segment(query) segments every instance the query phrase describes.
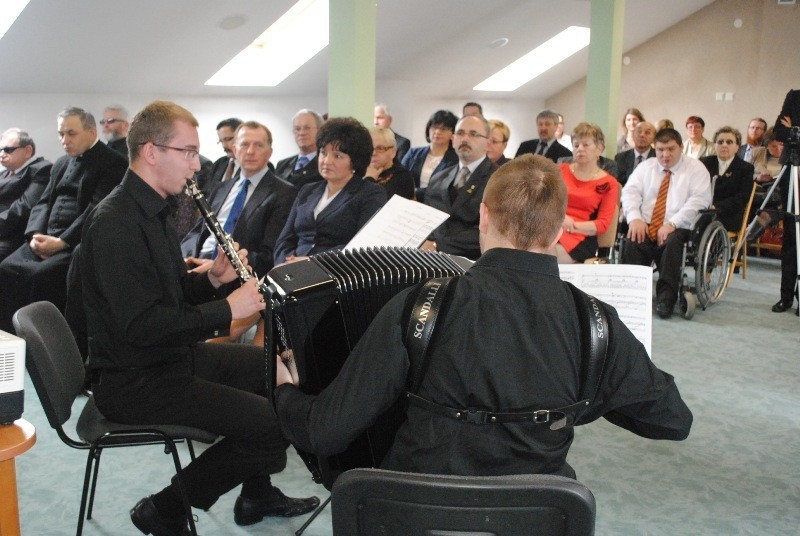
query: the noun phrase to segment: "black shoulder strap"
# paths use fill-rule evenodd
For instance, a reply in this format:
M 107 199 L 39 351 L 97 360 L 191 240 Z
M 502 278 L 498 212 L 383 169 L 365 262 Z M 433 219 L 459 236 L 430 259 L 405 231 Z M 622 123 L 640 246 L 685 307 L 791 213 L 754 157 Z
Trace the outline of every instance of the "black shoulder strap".
M 411 393 L 417 393 L 427 368 L 428 347 L 433 335 L 435 325 L 447 295 L 448 288 L 459 279 L 456 277 L 430 279 L 418 288 L 413 307 L 409 316 L 405 339 L 405 344 L 409 354 L 410 366 L 407 384 L 407 390 Z
M 601 382 L 605 366 L 609 341 L 609 329 L 608 318 L 600 301 L 571 284 L 567 283 L 572 293 L 578 314 L 581 333 L 581 370 L 579 398 L 590 402 L 594 400 Z

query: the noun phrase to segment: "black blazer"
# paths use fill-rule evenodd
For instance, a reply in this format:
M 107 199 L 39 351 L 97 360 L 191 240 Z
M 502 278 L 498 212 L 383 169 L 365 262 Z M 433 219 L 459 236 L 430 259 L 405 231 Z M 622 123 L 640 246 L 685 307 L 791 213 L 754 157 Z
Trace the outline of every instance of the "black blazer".
M 387 201 L 386 193 L 383 187 L 373 182 L 354 176 L 324 210 L 315 219 L 313 212 L 328 184 L 324 181 L 307 184 L 300 189 L 275 247 L 275 265 L 284 262 L 287 256 L 306 256 L 344 247 L 367 222 Z
M 402 165 L 412 174 L 416 188 L 420 186 L 420 175 L 425 161 L 430 151 L 430 146 L 419 146 L 421 147 L 410 148 L 402 160 Z M 440 163 L 435 169 L 431 178 L 439 172 L 458 163 L 458 157 L 456 151 L 451 146 L 444 155 Z
M 82 158 L 75 173 L 80 173 L 80 184 L 77 197 L 79 214 L 73 222 L 59 237 L 73 248 L 80 243 L 83 224 L 86 218 L 93 208 L 121 182 L 128 166 L 128 161 L 118 153 L 109 148 L 103 143 L 98 141 L 95 145 L 79 157 L 61 156 L 52 167 L 48 184 L 39 201 L 32 209 L 25 232 L 26 239 L 37 233 L 46 234 L 51 209 L 56 199 L 56 188 L 63 177 L 70 163 L 76 158 Z
M 272 268 L 275 244 L 286 222 L 297 192 L 295 187 L 268 171 L 261 180 L 249 198 L 233 231 L 232 238 L 243 248 L 248 249 L 248 261 L 258 275 L 264 275 Z M 201 217 L 194 227 L 181 242 L 182 255 L 198 257 L 203 245 L 210 234 Z M 230 180 L 220 184 L 209 201 L 214 212 L 219 212 L 226 198 L 237 181 Z
M 40 156 L 18 173 L 9 178 L 0 178 L 0 240 L 21 245 L 24 241 L 24 232 L 33 206 L 38 202 L 48 183 L 51 174 L 52 164 Z
M 398 162 L 402 162 L 403 158 L 410 148 L 410 140 L 407 138 L 393 131 L 395 136 L 396 144 L 396 159 Z
M 719 165 L 718 156 L 706 156 L 700 159 L 707 169 L 714 182 L 713 202 L 718 218 L 728 231 L 739 232 L 744 210 L 750 195 L 754 179 L 754 166 L 735 155 L 723 176 L 719 176 Z
M 545 153 L 544 156 L 550 159 L 554 162 L 558 162 L 559 158 L 572 156 L 572 152 L 567 148 L 562 145 L 556 140 L 548 149 Z M 535 154 L 540 142 L 539 138 L 522 142 L 515 156 L 519 156 L 525 154 Z
M 479 234 L 478 229 L 480 204 L 489 178 L 498 166 L 486 157 L 470 176 L 463 188 L 459 189 L 451 201 L 450 188 L 453 184 L 458 170 L 458 165 L 452 166 L 434 175 L 429 182 L 424 203 L 447 213 L 451 216 L 435 230 L 432 237 L 437 242 L 437 249 L 446 253 L 459 255 L 476 260 L 480 255 Z
M 635 161 L 635 156 L 634 149 L 629 149 L 619 153 L 614 158 L 618 171 L 618 175 L 614 175 L 620 184 L 624 186 L 626 183 L 628 178 L 634 169 Z M 646 159 L 656 156 L 655 150 L 651 147 L 646 157 Z
M 127 161 L 129 158 L 127 143 L 127 137 L 108 142 L 108 147 L 122 155 Z
M 318 154 L 302 169 L 295 171 L 294 168 L 300 155 L 296 155 L 279 161 L 276 167 L 275 174 L 282 179 L 292 184 L 299 189 L 307 184 L 323 180 L 318 169 Z

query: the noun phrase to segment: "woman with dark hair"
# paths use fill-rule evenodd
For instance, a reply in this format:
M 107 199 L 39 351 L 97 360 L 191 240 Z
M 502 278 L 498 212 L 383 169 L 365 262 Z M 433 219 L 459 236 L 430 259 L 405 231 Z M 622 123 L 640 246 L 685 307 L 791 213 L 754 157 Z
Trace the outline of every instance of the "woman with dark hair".
M 704 120 L 698 116 L 690 116 L 686 121 L 687 137 L 683 146 L 683 154 L 697 159 L 715 154 L 714 144 L 703 136 L 705 124 Z
M 458 157 L 452 146 L 452 138 L 458 118 L 452 113 L 446 110 L 440 110 L 431 115 L 425 127 L 425 138 L 429 145 L 411 148 L 405 155 L 402 161 L 403 167 L 410 171 L 414 179 L 416 187 L 416 199 L 421 202 L 424 200 L 424 193 L 430 179 L 435 173 L 458 163 Z
M 712 178 L 713 192 L 712 208 L 716 209 L 717 217 L 728 231 L 738 232 L 741 226 L 744 209 L 749 199 L 753 186 L 754 166 L 736 155 L 742 140 L 741 133 L 736 129 L 729 126 L 723 126 L 714 133 L 714 143 L 716 147 L 716 155 L 704 157 L 700 159 L 707 169 Z
M 308 256 L 344 247 L 358 231 L 387 201 L 386 193 L 383 187 L 371 181 L 361 180 L 373 153 L 372 138 L 368 130 L 354 118 L 333 118 L 322 125 L 316 138 L 319 172 L 324 180 L 304 185 L 298 193 L 286 223 L 275 247 L 275 264 L 299 260 Z
M 645 121 L 643 114 L 636 108 L 630 107 L 632 108 L 627 109 L 622 120 L 622 126 L 625 130 L 626 134 L 619 138 L 617 145 L 617 153 L 633 148 L 635 144 L 634 142 L 633 133 L 635 128 L 640 122 Z

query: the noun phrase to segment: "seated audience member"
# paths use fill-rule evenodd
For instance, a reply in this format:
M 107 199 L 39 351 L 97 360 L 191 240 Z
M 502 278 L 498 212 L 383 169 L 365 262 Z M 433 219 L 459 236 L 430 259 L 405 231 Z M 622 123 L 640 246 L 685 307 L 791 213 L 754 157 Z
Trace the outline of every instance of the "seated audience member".
M 452 138 L 458 118 L 451 112 L 444 110 L 437 110 L 429 119 L 425 128 L 425 138 L 429 145 L 411 148 L 402 160 L 402 165 L 411 172 L 415 182 L 416 188 L 415 196 L 418 201 L 423 201 L 426 189 L 430 179 L 433 175 L 457 163 L 458 157 L 452 145 Z
M 691 116 L 686 120 L 687 138 L 683 148 L 683 154 L 696 159 L 706 156 L 715 155 L 714 144 L 703 136 L 705 124 L 704 120 L 698 116 Z
M 542 155 L 550 159 L 554 162 L 557 162 L 559 158 L 572 156 L 571 150 L 563 146 L 556 140 L 555 136 L 558 123 L 558 114 L 551 110 L 543 110 L 537 116 L 536 121 L 537 131 L 540 138 L 521 142 L 516 155 L 517 156 L 524 154 L 535 154 Z
M 482 107 L 479 103 L 470 101 L 466 103 L 462 108 L 462 117 L 469 115 L 475 115 L 483 117 L 483 111 Z
M 498 120 L 491 119 L 489 122 L 491 134 L 488 141 L 487 150 L 487 157 L 494 163 L 499 166 L 510 160 L 503 154 L 507 147 L 510 136 L 510 129 L 506 124 Z
M 380 127 L 371 127 L 370 131 L 373 147 L 372 157 L 364 175 L 365 179 L 375 182 L 384 187 L 388 199 L 396 194 L 408 199 L 414 199 L 414 193 L 415 187 L 413 177 L 410 172 L 403 167 L 396 158 L 395 135 L 391 129 Z
M 656 131 L 654 126 L 646 120 L 638 123 L 634 130 L 633 136 L 634 142 L 634 147 L 620 153 L 615 156 L 615 160 L 618 170 L 616 177 L 620 184 L 624 186 L 628 178 L 635 168 L 645 160 L 655 156 L 655 151 L 652 147 Z
M 49 181 L 52 164 L 43 158 L 35 156 L 35 144 L 28 133 L 18 128 L 13 128 L 5 131 L 0 138 L 0 163 L 5 169 L 0 178 L 0 262 L 25 242 L 24 234 L 32 208 L 39 200 Z
M 723 126 L 715 132 L 713 140 L 716 146 L 716 155 L 699 159 L 705 166 L 712 178 L 713 197 L 712 208 L 716 209 L 717 217 L 728 231 L 739 232 L 741 225 L 744 209 L 749 199 L 753 184 L 754 167 L 737 156 L 741 135 L 739 131 L 729 126 Z
M 20 307 L 36 301 L 51 301 L 63 312 L 66 299 L 66 278 L 73 250 L 80 243 L 83 224 L 90 211 L 121 181 L 127 167 L 127 159 L 98 141 L 95 118 L 83 109 L 70 107 L 60 112 L 57 118 L 59 138 L 66 153 L 53 165 L 48 183 L 37 204 L 33 207 L 24 233 L 27 241 L 0 263 L 0 329 L 11 333 L 11 317 Z
M 278 162 L 275 173 L 284 180 L 300 188 L 306 184 L 322 181 L 319 171 L 316 138 L 319 130 L 323 123 L 323 118 L 316 112 L 306 109 L 300 109 L 293 118 L 293 134 L 299 150 L 299 154 L 284 159 Z
M 622 119 L 622 124 L 625 134 L 618 139 L 617 146 L 617 154 L 635 147 L 635 141 L 633 133 L 635 128 L 640 122 L 645 121 L 643 114 L 636 108 L 628 108 Z
M 80 268 L 90 347 L 88 366 L 92 372 L 94 399 L 100 412 L 112 421 L 129 424 L 183 425 L 204 429 L 223 437 L 181 470 L 180 476 L 156 494 L 141 499 L 130 511 L 132 523 L 145 534 L 176 536 L 189 533 L 180 488 L 184 490 L 191 507 L 209 509 L 220 496 L 241 485 L 241 492 L 234 505 L 234 521 L 239 525 L 255 524 L 267 516 L 297 516 L 315 509 L 318 498 L 290 499 L 272 485 L 270 475 L 285 469 L 287 445 L 265 392 L 263 350 L 251 345 L 207 344 L 199 343 L 215 330 L 227 329 L 232 320 L 244 318 L 264 309 L 262 297 L 253 281 L 242 285 L 224 298 L 217 293 L 221 285 L 236 281 L 237 273 L 225 255 L 218 256 L 206 274 L 187 273 L 172 229 L 166 221 L 166 196 L 178 194 L 199 167 L 197 121 L 190 112 L 168 101 L 155 101 L 135 115 L 129 132 L 131 167 L 122 182 L 87 218 L 80 256 Z M 247 267 L 246 250 L 238 251 L 239 257 Z
M 619 172 L 615 161 L 600 154 L 597 159 L 597 166 L 602 170 L 612 177 L 616 178 Z M 570 157 L 562 157 L 558 159 L 557 164 L 568 164 L 573 163 L 574 159 L 571 155 Z
M 237 178 L 221 184 L 212 194 L 209 203 L 220 224 L 240 247 L 247 250 L 249 263 L 257 274 L 265 275 L 273 266 L 275 244 L 285 224 L 296 194 L 296 188 L 269 171 L 268 164 L 272 151 L 272 134 L 266 126 L 253 120 L 241 124 L 235 132 L 234 153 L 241 166 L 240 172 Z M 217 252 L 217 240 L 210 232 L 201 218 L 182 241 L 181 250 L 191 268 L 201 266 L 200 271 L 206 271 L 212 264 Z
M 656 124 L 655 131 L 657 132 L 664 129 L 668 128 L 670 129 L 674 129 L 674 123 L 669 119 L 660 119 Z
M 646 160 L 636 168 L 630 176 L 621 194 L 622 209 L 629 226 L 627 237 L 623 244 L 621 259 L 622 263 L 649 266 L 654 260 L 659 271 L 659 276 L 656 286 L 657 303 L 656 310 L 659 316 L 666 319 L 671 316 L 678 296 L 683 245 L 690 236 L 691 227 L 698 212 L 710 206 L 712 199 L 710 176 L 704 165 L 697 160 L 682 154 L 682 142 L 680 134 L 675 129 L 665 129 L 656 134 L 655 143 L 656 157 Z
M 570 135 L 565 132 L 565 126 L 564 119 L 562 114 L 558 114 L 559 121 L 557 127 L 555 135 L 558 142 L 565 147 L 570 148 L 572 147 L 572 143 Z
M 738 157 L 749 163 L 753 163 L 754 154 L 754 150 L 765 145 L 764 141 L 764 137 L 768 126 L 766 121 L 762 118 L 753 118 L 749 124 L 747 132 L 747 142 L 741 146 L 737 152 Z
M 202 180 L 198 182 L 198 185 L 207 196 L 214 192 L 212 191 L 222 183 L 230 180 L 238 174 L 240 164 L 236 160 L 234 154 L 234 148 L 235 132 L 243 120 L 233 117 L 222 120 L 217 124 L 216 129 L 218 137 L 218 143 L 226 154 L 213 162 L 210 173 L 201 174 Z
M 371 134 L 361 123 L 352 118 L 332 118 L 322 125 L 317 135 L 316 142 L 319 155 L 319 173 L 324 180 L 307 184 L 300 189 L 276 245 L 275 254 L 275 264 L 302 259 L 308 256 L 344 247 L 367 222 L 387 202 L 386 189 L 373 182 L 362 179 L 373 152 Z
M 775 139 L 774 129 L 769 129 L 765 134 L 763 140 L 764 146 L 755 148 L 752 153 L 752 163 L 755 169 L 755 179 L 760 183 L 769 183 L 777 177 L 783 167 L 780 161 L 783 149 L 783 143 Z
M 562 227 L 564 231 L 555 247 L 558 262 L 564 264 L 579 263 L 597 255 L 598 244 L 596 236 L 606 231 L 611 224 L 619 201 L 619 184 L 613 176 L 607 173 L 598 166 L 598 158 L 605 149 L 603 133 L 599 126 L 584 122 L 576 126 L 572 134 L 573 148 L 573 163 L 559 163 L 563 180 L 567 187 L 568 197 L 567 208 Z
M 390 112 L 386 104 L 382 103 L 376 103 L 374 110 L 374 126 L 385 128 L 391 130 L 391 125 L 393 121 L 393 117 Z M 392 132 L 395 138 L 396 150 L 396 158 L 398 162 L 401 162 L 404 156 L 410 148 L 410 140 L 407 138 L 398 134 L 392 130 Z
M 449 218 L 433 231 L 432 237 L 422 245 L 423 249 L 436 250 L 477 260 L 480 255 L 479 235 L 478 228 L 480 203 L 488 180 L 497 167 L 486 155 L 487 142 L 490 133 L 489 124 L 482 116 L 465 116 L 457 123 L 453 141 L 459 159 L 458 163 L 438 173 L 431 178 L 425 198 L 426 204 L 449 214 Z
M 544 158 L 527 155 L 508 162 L 493 174 L 482 196 L 479 225 L 483 254 L 467 273 L 452 283 L 430 344 L 425 373 L 407 407 L 406 415 L 380 468 L 419 473 L 487 476 L 538 473 L 577 477 L 566 456 L 574 437 L 574 426 L 587 424 L 603 416 L 610 422 L 645 438 L 681 440 L 689 436 L 693 414 L 683 401 L 672 376 L 656 368 L 643 347 L 607 304 L 600 305 L 609 318 L 611 336 L 605 370 L 599 382 L 598 395 L 578 414 L 570 413 L 566 427 L 551 426 L 552 422 L 536 424 L 531 410 L 561 408 L 575 404 L 581 387 L 581 332 L 572 294 L 560 277 L 555 257 L 549 254 L 562 230 L 567 194 L 556 165 Z M 385 410 L 406 395 L 411 357 L 404 344 L 405 328 L 409 321 L 404 310 L 414 288 L 400 292 L 381 310 L 330 385 L 317 396 L 306 395 L 297 388 L 296 364 L 278 359 L 275 407 L 285 435 L 299 448 L 325 456 L 342 451 Z M 507 416 L 510 411 L 519 419 L 493 420 L 495 412 Z M 493 330 L 479 329 L 484 325 L 503 326 Z M 466 422 L 466 415 L 478 417 Z
M 106 107 L 103 113 L 103 117 L 100 121 L 102 128 L 103 136 L 107 143 L 108 147 L 116 151 L 128 159 L 127 134 L 129 128 L 128 115 L 127 109 L 120 105 L 111 105 Z

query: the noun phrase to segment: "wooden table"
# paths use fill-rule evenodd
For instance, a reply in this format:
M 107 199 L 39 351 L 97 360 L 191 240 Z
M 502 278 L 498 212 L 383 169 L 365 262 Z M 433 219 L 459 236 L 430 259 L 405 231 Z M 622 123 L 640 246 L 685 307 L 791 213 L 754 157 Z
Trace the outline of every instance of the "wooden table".
M 21 418 L 10 425 L 0 426 L 0 536 L 20 536 L 17 488 L 16 483 L 15 462 L 14 458 L 30 449 L 36 442 L 35 427 Z

